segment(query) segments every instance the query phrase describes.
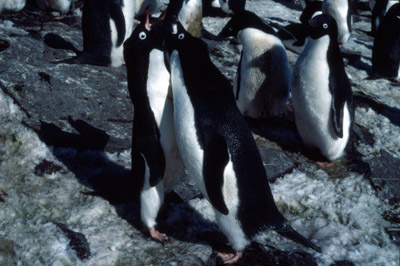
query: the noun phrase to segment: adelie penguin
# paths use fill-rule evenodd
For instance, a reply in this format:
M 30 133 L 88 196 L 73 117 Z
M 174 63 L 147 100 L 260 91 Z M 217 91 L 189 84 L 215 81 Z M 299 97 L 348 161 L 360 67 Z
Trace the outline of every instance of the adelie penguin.
M 400 2 L 391 7 L 381 22 L 377 30 L 372 50 L 372 73 L 374 77 L 384 77 L 399 82 L 400 80 Z
M 382 20 L 388 11 L 394 4 L 399 3 L 399 1 L 397 0 L 380 0 L 376 1 L 374 0 L 370 0 L 369 2 L 370 8 L 372 12 L 371 23 L 371 35 L 374 36 L 379 25 Z
M 8 11 L 10 11 L 17 12 L 21 10 L 25 7 L 26 1 L 27 0 L 1 0 L 0 3 L 0 14 L 3 10 Z
M 62 49 L 68 49 L 74 51 L 77 55 L 76 57 L 56 62 L 58 63 L 77 64 L 87 64 L 118 67 L 123 64 L 123 42 L 129 36 L 133 29 L 134 15 L 134 0 L 85 0 L 83 8 L 82 19 L 83 53 L 75 48 L 71 43 L 67 42 L 59 36 L 55 34 L 47 34 L 45 37 L 45 43 L 51 47 Z
M 200 191 L 211 204 L 215 212 L 218 225 L 229 241 L 233 249 L 230 253 L 218 253 L 225 263 L 235 263 L 241 256 L 243 252 L 257 234 L 266 229 L 271 229 L 288 238 L 319 251 L 319 248 L 294 230 L 278 210 L 274 202 L 265 171 L 258 149 L 251 133 L 243 117 L 237 107 L 230 83 L 211 61 L 206 44 L 202 40 L 193 37 L 185 31 L 180 22 L 172 25 L 171 34 L 167 35 L 166 41 L 169 57 L 174 108 L 174 118 L 175 132 L 177 144 L 186 168 Z
M 289 93 L 290 71 L 286 50 L 281 41 L 276 35 L 275 31 L 269 26 L 263 23 L 261 19 L 255 14 L 249 11 L 243 11 L 234 15 L 219 34 L 219 37 L 225 37 L 232 36 L 237 37 L 239 41 L 243 46 L 236 77 L 234 84 L 234 92 L 239 109 L 244 116 L 256 119 L 260 119 L 267 118 L 278 115 L 280 111 L 287 101 Z
M 132 174 L 136 184 L 140 191 L 141 218 L 152 238 L 161 241 L 167 240 L 167 236 L 156 229 L 156 218 L 163 201 L 165 192 L 172 188 L 177 179 L 183 175 L 184 166 L 176 145 L 173 121 L 173 107 L 170 83 L 170 75 L 165 65 L 163 47 L 163 35 L 161 31 L 161 22 L 156 22 L 151 25 L 149 21 L 149 12 L 147 12 L 146 20 L 137 26 L 124 45 L 124 55 L 126 63 L 128 78 L 128 87 L 131 99 L 134 106 L 134 116 L 132 136 Z
M 200 37 L 201 32 L 202 28 L 202 20 L 203 14 L 202 16 L 203 11 L 202 0 L 171 0 L 166 11 L 166 17 L 177 17 L 186 30 L 192 35 L 196 37 Z
M 330 15 L 336 20 L 336 22 L 338 29 L 338 35 L 337 39 L 339 44 L 342 45 L 347 42 L 350 36 L 352 29 L 352 23 L 351 4 L 351 0 L 324 0 L 322 3 L 322 13 Z
M 291 85 L 290 87 L 295 115 L 295 120 L 298 131 L 302 140 L 306 147 L 316 155 L 319 161 L 332 161 L 339 158 L 343 155 L 349 140 L 354 118 L 353 96 L 351 86 L 344 68 L 343 59 L 337 42 L 338 34 L 335 20 L 331 15 L 323 14 L 312 19 L 308 25 L 309 40 L 304 50 L 298 59 L 292 71 Z

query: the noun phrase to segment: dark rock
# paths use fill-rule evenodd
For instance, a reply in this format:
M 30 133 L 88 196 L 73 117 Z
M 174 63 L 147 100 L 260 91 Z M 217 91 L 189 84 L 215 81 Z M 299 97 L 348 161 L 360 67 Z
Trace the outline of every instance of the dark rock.
M 182 176 L 173 189 L 178 196 L 184 201 L 187 202 L 192 199 L 194 198 L 201 197 L 202 195 L 200 191 L 199 191 L 194 183 L 188 174 L 184 174 L 186 175 Z
M 10 43 L 9 42 L 4 40 L 0 40 L 0 52 L 1 52 L 9 48 L 10 47 Z
M 0 239 L 0 265 L 17 265 L 18 259 L 18 257 L 16 253 L 14 248 L 17 246 L 15 242 L 11 240 L 5 239 Z
M 355 264 L 349 261 L 343 260 L 339 261 L 334 261 L 336 262 L 330 265 L 332 266 L 354 266 Z
M 75 251 L 78 258 L 82 260 L 89 258 L 91 256 L 90 247 L 88 242 L 84 234 L 77 232 L 71 231 L 73 230 L 68 229 L 66 225 L 59 223 L 55 223 L 56 226 L 60 228 L 68 239 L 70 240 L 69 244 L 71 248 Z
M 372 158 L 368 162 L 371 168 L 371 175 L 370 179 L 375 188 L 377 188 L 381 197 L 388 200 L 392 203 L 396 202 L 400 202 L 400 193 L 399 195 L 400 187 L 400 159 L 394 157 L 383 149 L 379 152 L 381 152 L 381 156 Z
M 318 265 L 316 261 L 311 254 L 305 252 L 297 251 L 284 251 L 272 248 L 266 248 L 262 247 L 255 243 L 253 243 L 250 247 L 246 249 L 242 258 L 234 265 L 243 266 L 247 265 L 262 266 L 266 265 L 271 266 L 275 265 L 286 266 L 316 266 Z M 215 253 L 205 265 L 224 265 L 221 259 L 216 257 Z
M 267 149 L 265 150 L 261 150 L 260 153 L 263 161 L 264 167 L 267 173 L 268 179 L 270 182 L 274 182 L 278 177 L 281 177 L 290 172 L 295 168 L 295 164 L 293 160 L 282 151 L 274 149 Z
M 62 171 L 62 167 L 51 162 L 45 159 L 35 166 L 34 171 L 35 175 L 42 177 L 45 174 L 51 174 Z

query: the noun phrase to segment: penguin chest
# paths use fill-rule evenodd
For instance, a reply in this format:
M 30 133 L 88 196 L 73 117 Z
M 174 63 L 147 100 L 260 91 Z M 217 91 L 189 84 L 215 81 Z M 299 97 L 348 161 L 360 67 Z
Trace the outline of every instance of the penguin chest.
M 183 165 L 176 143 L 173 123 L 173 106 L 169 81 L 170 75 L 164 63 L 164 55 L 162 51 L 153 48 L 149 55 L 149 60 L 147 86 L 147 94 L 152 112 L 153 112 L 160 134 L 160 142 L 164 152 L 166 163 L 166 168 L 164 176 L 165 189 L 168 190 L 173 184 L 183 173 Z
M 199 141 L 195 120 L 195 113 L 193 105 L 188 94 L 183 75 L 178 52 L 175 50 L 170 56 L 172 92 L 174 100 L 174 117 L 175 133 L 177 144 L 186 168 L 192 176 L 193 179 L 200 191 L 208 198 L 204 182 L 202 175 L 203 171 L 203 165 L 204 151 Z

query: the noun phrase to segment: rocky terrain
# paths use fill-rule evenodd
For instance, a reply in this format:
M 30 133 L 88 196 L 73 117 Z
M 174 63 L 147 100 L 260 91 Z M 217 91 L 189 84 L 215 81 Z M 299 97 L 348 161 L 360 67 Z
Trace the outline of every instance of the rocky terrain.
M 151 240 L 141 223 L 135 190 L 129 177 L 130 163 L 130 144 L 133 116 L 133 108 L 128 95 L 125 67 L 116 68 L 79 65 L 55 64 L 56 61 L 72 57 L 73 53 L 47 47 L 43 41 L 46 33 L 57 33 L 81 49 L 82 41 L 78 1 L 76 10 L 63 17 L 31 9 L 16 13 L 0 13 L 0 39 L 10 43 L 10 47 L 0 52 L 0 189 L 5 193 L 0 196 L 0 265 L 217 265 L 221 263 L 216 257 L 216 251 L 225 248 L 226 241 L 218 229 L 213 212 L 208 202 L 202 198 L 186 175 L 168 196 L 159 218 L 160 230 L 171 236 L 171 241 L 163 245 Z M 372 37 L 368 36 L 370 14 L 366 1 L 354 1 L 354 28 L 351 38 L 342 50 L 352 55 L 345 60 L 347 73 L 352 83 L 356 106 L 356 120 L 352 144 L 346 157 L 338 161 L 329 169 L 320 168 L 310 159 L 306 157 L 294 123 L 294 116 L 290 101 L 278 118 L 268 121 L 250 123 L 267 171 L 277 206 L 296 229 L 323 249 L 321 254 L 285 239 L 271 231 L 264 232 L 246 251 L 239 265 L 399 265 L 400 261 L 400 129 L 400 85 L 384 79 L 370 80 Z M 282 26 L 297 21 L 301 11 L 300 5 L 284 0 L 248 0 L 246 8 L 255 12 L 267 22 Z M 234 79 L 241 47 L 234 41 L 214 41 L 205 39 L 215 64 L 230 80 Z M 217 35 L 229 18 L 207 18 L 203 20 L 205 30 Z M 294 64 L 298 55 L 288 51 L 290 63 Z

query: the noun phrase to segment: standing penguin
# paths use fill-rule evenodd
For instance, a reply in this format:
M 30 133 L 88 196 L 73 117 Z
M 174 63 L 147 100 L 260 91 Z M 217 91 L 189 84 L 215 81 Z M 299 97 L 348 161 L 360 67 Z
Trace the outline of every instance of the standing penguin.
M 62 49 L 69 49 L 77 53 L 76 57 L 60 61 L 57 63 L 80 64 L 92 64 L 94 65 L 120 67 L 123 63 L 123 42 L 129 36 L 133 29 L 134 15 L 134 0 L 86 0 L 83 7 L 82 22 L 83 48 L 83 53 L 64 40 L 59 36 L 55 34 L 47 34 L 45 37 L 45 43 L 53 48 Z
M 280 111 L 286 102 L 289 94 L 290 70 L 286 50 L 281 41 L 276 35 L 275 31 L 267 25 L 254 13 L 247 11 L 243 11 L 234 15 L 219 34 L 220 37 L 236 36 L 243 46 L 234 86 L 234 91 L 239 109 L 244 116 L 259 119 L 278 115 Z
M 225 263 L 233 263 L 241 257 L 243 251 L 258 233 L 269 228 L 273 229 L 282 235 L 318 251 L 321 250 L 294 230 L 278 210 L 274 202 L 260 155 L 253 137 L 243 117 L 237 108 L 230 83 L 211 61 L 206 45 L 202 40 L 193 37 L 185 31 L 179 22 L 172 26 L 172 33 L 165 38 L 170 60 L 171 80 L 174 102 L 174 121 L 177 144 L 186 168 L 199 189 L 214 208 L 218 225 L 221 231 L 225 234 L 234 250 L 231 254 L 219 253 Z
M 328 14 L 332 16 L 336 21 L 338 29 L 338 42 L 341 46 L 349 39 L 352 28 L 351 0 L 324 0 L 322 4 L 322 10 L 324 14 Z
M 156 218 L 164 198 L 164 192 L 169 190 L 183 173 L 184 167 L 176 145 L 173 121 L 173 107 L 170 83 L 170 75 L 164 63 L 163 40 L 163 35 L 160 30 L 160 23 L 149 24 L 149 9 L 145 21 L 138 25 L 124 45 L 124 55 L 127 69 L 129 93 L 134 106 L 134 117 L 132 139 L 132 173 L 140 190 L 141 218 L 152 238 L 160 241 L 167 240 L 166 235 L 156 230 Z
M 400 3 L 397 3 L 390 8 L 386 15 L 382 20 L 377 30 L 372 50 L 372 71 L 375 76 L 389 78 L 398 81 L 400 80 Z
M 1 0 L 0 3 L 0 13 L 4 10 L 17 12 L 21 10 L 25 7 L 26 1 L 27 0 Z
M 309 27 L 309 40 L 303 52 L 299 57 L 293 69 L 290 89 L 291 89 L 296 125 L 301 138 L 303 142 L 310 150 L 315 151 L 325 159 L 332 161 L 340 157 L 344 154 L 344 150 L 349 140 L 354 118 L 354 112 L 352 90 L 347 76 L 345 71 L 342 56 L 337 41 L 337 29 L 335 19 L 329 15 L 323 14 L 311 19 Z
M 399 3 L 399 0 L 380 0 L 378 1 L 372 0 L 369 1 L 370 8 L 372 12 L 371 23 L 371 35 L 375 36 L 376 30 L 377 30 L 380 23 L 388 11 L 394 4 Z
M 46 11 L 56 11 L 61 13 L 64 14 L 68 12 L 70 8 L 71 4 L 71 0 L 35 0 L 35 2 L 40 9 Z

